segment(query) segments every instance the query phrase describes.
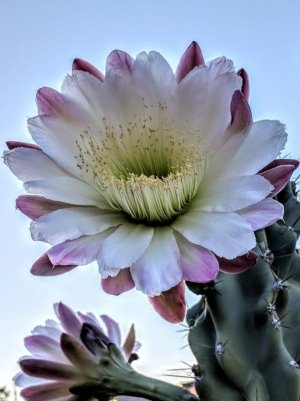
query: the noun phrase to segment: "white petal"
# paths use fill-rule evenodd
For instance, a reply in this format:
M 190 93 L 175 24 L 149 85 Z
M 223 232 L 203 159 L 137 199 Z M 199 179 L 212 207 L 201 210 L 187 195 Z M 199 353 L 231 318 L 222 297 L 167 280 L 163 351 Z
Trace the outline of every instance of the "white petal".
M 252 206 L 246 208 L 242 210 L 238 211 L 238 214 L 246 220 L 254 231 L 268 226 L 274 223 L 278 220 L 283 218 L 284 209 L 282 204 L 276 201 L 271 198 L 268 198 Z
M 266 120 L 254 123 L 247 137 L 229 164 L 227 171 L 227 175 L 236 175 L 238 170 L 239 175 L 255 174 L 261 169 L 276 158 L 285 145 L 287 138 L 284 125 L 277 121 Z
M 29 148 L 21 147 L 4 153 L 4 160 L 11 170 L 17 177 L 23 181 L 36 180 L 40 180 L 48 178 L 59 177 L 67 175 L 61 168 L 56 165 L 56 163 L 40 150 Z
M 103 83 L 97 78 L 89 73 L 84 71 L 77 70 L 73 71 L 72 75 L 67 75 L 62 85 L 62 93 L 74 101 L 78 102 L 84 109 L 90 112 L 94 112 L 93 118 L 95 118 L 94 123 L 99 119 L 99 114 L 101 117 L 101 103 L 102 91 Z
M 103 112 L 108 123 L 114 125 L 116 134 L 118 135 L 118 128 L 121 124 L 125 128 L 130 120 L 132 122 L 136 120 L 134 117 L 144 118 L 145 109 L 142 101 L 143 95 L 139 92 L 137 87 L 133 85 L 132 81 L 130 80 L 128 76 L 120 75 L 113 72 L 108 72 L 103 83 L 103 91 L 102 106 Z M 120 129 L 119 134 L 122 134 Z
M 49 380 L 41 378 L 30 376 L 22 372 L 20 372 L 14 376 L 13 380 L 16 386 L 21 387 L 27 387 L 42 384 L 44 384 L 49 382 Z
M 28 128 L 34 140 L 44 152 L 62 168 L 74 176 L 89 182 L 93 182 L 93 173 L 92 169 L 81 169 L 77 166 L 80 162 L 80 154 L 83 147 L 83 140 L 80 135 L 87 136 L 82 132 L 87 130 L 90 136 L 99 138 L 99 131 L 102 127 L 100 117 L 97 125 L 90 115 L 87 117 L 82 117 L 79 109 L 78 116 L 74 115 L 70 120 L 64 119 L 61 115 L 60 118 L 45 116 L 37 116 L 28 120 Z
M 121 346 L 121 333 L 120 328 L 118 323 L 108 316 L 106 315 L 101 315 L 100 317 L 103 321 L 106 327 L 108 336 L 112 343 L 116 344 L 120 349 Z
M 74 240 L 66 241 L 55 246 L 50 249 L 47 253 L 49 258 L 53 265 L 85 265 L 90 263 L 97 259 L 98 254 L 102 243 L 105 238 L 110 234 L 111 230 L 107 230 L 100 234 L 95 235 L 91 236 L 83 236 Z
M 36 116 L 28 120 L 28 128 L 31 135 L 34 140 L 46 154 L 58 163 L 61 167 L 65 168 L 68 172 L 73 173 L 79 172 L 77 166 L 77 162 L 74 156 L 78 154 L 78 148 L 76 144 L 76 140 L 84 128 L 80 125 L 76 126 L 72 124 L 72 122 L 66 121 L 62 118 L 56 118 L 45 116 Z
M 105 264 L 113 268 L 123 268 L 130 267 L 147 249 L 151 241 L 153 235 L 154 229 L 151 227 L 146 226 L 142 224 L 138 224 L 126 223 L 118 228 L 118 229 L 103 242 L 101 256 Z
M 108 204 L 103 198 L 100 192 L 90 185 L 70 176 L 60 177 L 47 179 L 43 180 L 27 181 L 24 185 L 25 190 L 29 193 L 43 196 L 49 199 L 78 205 L 97 206 L 100 208 L 109 208 Z
M 280 152 L 284 147 L 287 137 L 284 126 L 279 121 L 264 120 L 255 122 L 247 132 L 243 134 L 238 134 L 234 136 L 220 149 L 212 155 L 208 168 L 205 174 L 204 181 L 224 177 L 231 177 L 256 174 L 261 169 L 276 158 Z
M 47 336 L 57 341 L 58 342 L 60 341 L 61 333 L 62 335 L 62 330 L 54 327 L 44 326 L 37 326 L 32 330 L 32 334 L 34 335 L 38 335 L 39 334 Z
M 101 250 L 100 248 L 97 259 L 99 274 L 101 275 L 102 279 L 105 279 L 109 277 L 116 277 L 119 273 L 121 269 L 108 266 L 104 261 L 104 259 L 103 259 Z
M 202 246 L 212 251 L 221 257 L 232 259 L 247 252 L 253 248 L 256 242 L 254 234 L 249 224 L 241 217 L 234 213 L 200 212 L 188 212 L 178 217 L 171 225 L 191 242 Z
M 163 292 L 177 285 L 182 280 L 182 271 L 180 258 L 180 254 L 175 237 L 171 228 L 166 226 L 167 227 L 156 227 L 152 240 L 147 250 L 144 254 L 133 266 L 130 270 L 137 289 L 150 296 L 154 296 L 159 295 Z
M 31 227 L 32 239 L 40 241 L 44 241 L 54 245 L 58 244 L 67 240 L 72 240 L 85 235 L 94 235 L 102 232 L 108 229 L 108 228 L 117 226 L 124 222 L 124 219 L 122 215 L 116 213 L 104 211 L 93 207 L 74 207 L 70 208 L 60 209 L 46 215 L 42 216 L 35 221 L 31 223 Z
M 160 101 L 168 100 L 176 86 L 176 80 L 173 72 L 166 60 L 157 52 L 152 51 L 148 54 L 145 52 L 138 54 L 133 66 L 132 75 L 132 79 L 147 102 Z
M 45 322 L 45 326 L 50 327 L 56 328 L 56 329 L 60 330 L 61 328 L 61 327 L 58 322 L 52 319 L 47 319 Z
M 241 85 L 241 80 L 234 71 L 232 62 L 224 58 L 219 58 L 211 62 L 208 66 L 204 65 L 194 69 L 179 84 L 176 90 L 176 102 L 174 119 L 179 127 L 185 122 L 190 129 L 200 133 L 206 147 L 212 144 L 215 146 L 217 137 L 224 135 L 231 118 L 230 111 L 230 105 L 232 96 L 235 90 L 240 89 Z
M 191 210 L 199 209 L 204 210 L 222 212 L 235 211 L 244 208 L 260 201 L 266 197 L 270 193 L 273 188 L 269 181 L 258 175 L 251 176 L 232 177 L 220 180 L 216 179 L 209 182 L 205 182 L 204 185 L 200 185 L 198 193 L 191 205 Z
M 69 363 L 68 359 L 66 358 L 61 349 L 59 342 L 49 337 L 42 335 L 33 335 L 25 338 L 25 346 L 35 359 L 36 358 L 57 362 L 65 363 Z

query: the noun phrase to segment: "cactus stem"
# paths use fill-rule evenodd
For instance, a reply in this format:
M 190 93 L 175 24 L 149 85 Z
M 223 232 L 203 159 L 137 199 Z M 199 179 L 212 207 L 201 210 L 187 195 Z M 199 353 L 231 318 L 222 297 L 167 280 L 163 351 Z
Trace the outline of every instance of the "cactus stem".
M 221 283 L 197 284 L 188 282 L 188 287 L 195 293 L 202 296 L 198 303 L 187 312 L 187 321 L 191 328 L 189 332 L 189 341 L 198 363 L 203 369 L 204 375 L 195 373 L 195 387 L 201 400 L 206 401 L 283 401 L 299 401 L 300 385 L 300 354 L 299 347 L 300 325 L 299 307 L 300 303 L 300 252 L 296 244 L 300 231 L 300 203 L 295 194 L 295 183 L 291 182 L 278 195 L 278 200 L 284 205 L 284 220 L 279 220 L 271 226 L 255 232 L 257 243 L 255 251 L 259 256 L 255 265 L 248 270 L 236 275 L 220 273 Z M 216 297 L 216 288 L 223 297 Z M 225 347 L 224 341 L 229 338 L 229 342 Z

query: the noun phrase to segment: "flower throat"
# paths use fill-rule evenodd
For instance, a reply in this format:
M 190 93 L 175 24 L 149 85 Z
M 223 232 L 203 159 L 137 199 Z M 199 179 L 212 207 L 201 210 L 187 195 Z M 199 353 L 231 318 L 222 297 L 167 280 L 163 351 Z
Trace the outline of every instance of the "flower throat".
M 125 126 L 120 124 L 117 128 L 107 124 L 106 119 L 102 119 L 104 128 L 96 134 L 90 129 L 84 130 L 76 143 L 80 153 L 76 158 L 78 166 L 82 172 L 92 173 L 95 185 L 104 197 L 111 208 L 123 212 L 132 219 L 150 224 L 163 224 L 172 219 L 183 212 L 197 191 L 202 177 L 206 161 L 206 156 L 198 132 L 183 133 L 173 129 L 164 122 L 153 124 L 152 118 L 148 116 L 147 118 L 130 121 Z

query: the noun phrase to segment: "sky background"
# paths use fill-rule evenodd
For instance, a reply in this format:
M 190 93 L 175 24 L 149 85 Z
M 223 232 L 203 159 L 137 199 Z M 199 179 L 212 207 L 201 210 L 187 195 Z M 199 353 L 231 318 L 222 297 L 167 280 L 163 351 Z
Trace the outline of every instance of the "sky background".
M 157 0 L 147 1 L 123 0 L 106 2 L 98 0 L 73 1 L 67 0 L 0 0 L 0 89 L 1 150 L 5 148 L 4 144 L 6 140 L 30 141 L 26 126 L 27 117 L 35 115 L 35 93 L 39 87 L 50 86 L 58 90 L 65 75 L 70 72 L 72 60 L 76 57 L 81 57 L 104 69 L 106 57 L 112 49 L 120 48 L 134 56 L 141 51 L 159 50 L 175 69 L 180 56 L 193 39 L 198 41 L 207 60 L 224 55 L 234 60 L 237 68 L 244 67 L 248 71 L 251 82 L 251 95 L 250 102 L 255 120 L 264 119 L 278 119 L 286 124 L 289 135 L 289 141 L 284 153 L 296 158 L 300 158 L 299 139 L 300 115 L 300 26 L 299 22 L 300 0 L 279 1 L 190 0 L 184 1 Z M 1 193 L 0 241 L 1 251 L 0 274 L 0 385 L 9 385 L 12 377 L 18 370 L 16 360 L 24 354 L 23 339 L 33 327 L 54 316 L 51 304 L 61 300 L 77 310 L 92 311 L 97 315 L 105 313 L 119 321 L 124 332 L 129 328 L 131 322 L 135 322 L 138 338 L 143 344 L 136 368 L 145 373 L 159 375 L 166 373 L 168 368 L 184 367 L 180 361 L 193 362 L 193 358 L 187 349 L 180 350 L 187 342 L 178 331 L 181 327 L 164 322 L 150 306 L 146 297 L 135 290 L 115 298 L 101 292 L 96 264 L 76 269 L 66 275 L 49 278 L 41 278 L 30 275 L 29 270 L 33 263 L 48 247 L 32 241 L 28 230 L 29 220 L 19 212 L 15 211 L 15 198 L 22 193 L 22 186 L 2 163 L 0 167 Z M 189 295 L 189 304 L 195 299 Z

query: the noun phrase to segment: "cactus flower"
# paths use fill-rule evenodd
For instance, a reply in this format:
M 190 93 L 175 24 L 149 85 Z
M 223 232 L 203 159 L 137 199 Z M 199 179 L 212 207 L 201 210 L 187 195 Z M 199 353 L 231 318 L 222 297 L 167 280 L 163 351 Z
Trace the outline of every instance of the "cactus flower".
M 288 181 L 298 163 L 293 161 L 273 163 L 286 143 L 285 127 L 279 122 L 268 120 L 253 122 L 247 99 L 249 92 L 249 81 L 245 70 L 236 71 L 231 61 L 223 57 L 205 63 L 199 47 L 194 41 L 182 56 L 175 74 L 164 58 L 157 52 L 141 53 L 134 59 L 125 52 L 118 50 L 112 52 L 107 59 L 105 75 L 84 60 L 76 59 L 73 64 L 73 72 L 64 79 L 61 92 L 45 87 L 37 92 L 38 115 L 28 120 L 29 129 L 35 144 L 8 141 L 9 150 L 4 157 L 6 163 L 15 175 L 22 180 L 28 195 L 21 195 L 17 200 L 17 207 L 32 219 L 31 228 L 32 239 L 49 243 L 53 246 L 32 266 L 32 273 L 38 275 L 57 275 L 68 271 L 77 266 L 97 261 L 102 279 L 102 287 L 108 293 L 117 295 L 134 287 L 148 295 L 154 307 L 163 317 L 172 322 L 182 321 L 185 311 L 183 280 L 202 283 L 214 280 L 219 271 L 238 272 L 246 270 L 256 259 L 250 251 L 255 245 L 254 231 L 271 224 L 283 216 L 283 208 L 273 197 Z
M 86 392 L 86 396 L 80 399 L 93 399 L 94 382 L 100 383 L 100 388 L 97 387 L 97 392 L 102 391 L 104 400 L 107 390 L 101 380 L 115 375 L 113 363 L 109 364 L 111 358 L 124 369 L 126 375 L 126 370 L 131 371 L 131 367 L 128 363 L 137 358 L 136 353 L 140 345 L 136 341 L 133 325 L 123 345 L 121 345 L 121 336 L 118 324 L 112 319 L 106 315 L 101 316 L 102 322 L 107 330 L 103 330 L 95 316 L 90 313 L 86 314 L 76 313 L 64 304 L 60 303 L 55 305 L 55 311 L 60 323 L 53 320 L 47 320 L 45 326 L 39 326 L 35 328 L 30 336 L 25 338 L 25 346 L 32 355 L 21 358 L 19 362 L 22 372 L 17 374 L 14 379 L 16 385 L 22 387 L 21 396 L 27 401 L 65 400 L 69 401 L 77 399 L 72 392 L 73 387 Z

